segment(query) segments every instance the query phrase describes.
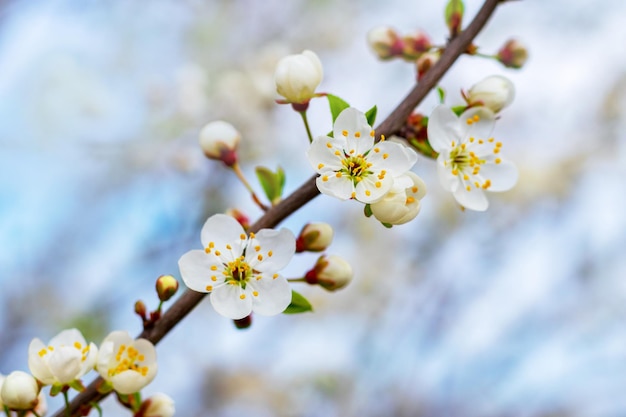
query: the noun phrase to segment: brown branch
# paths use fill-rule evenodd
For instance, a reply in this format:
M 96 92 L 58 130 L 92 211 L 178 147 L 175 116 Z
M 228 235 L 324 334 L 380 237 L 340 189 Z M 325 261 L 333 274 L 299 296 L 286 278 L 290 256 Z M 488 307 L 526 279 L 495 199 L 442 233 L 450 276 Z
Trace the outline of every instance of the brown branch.
M 415 108 L 437 84 L 461 54 L 465 52 L 474 39 L 484 26 L 502 0 L 486 0 L 470 25 L 457 36 L 451 40 L 437 63 L 426 73 L 422 79 L 394 110 L 376 129 L 377 134 L 390 136 L 401 128 L 410 114 Z M 270 228 L 274 227 L 287 217 L 320 194 L 315 184 L 315 174 L 288 197 L 275 206 L 271 208 L 251 226 L 250 231 L 255 232 L 263 228 Z M 147 339 L 156 344 L 182 320 L 186 315 L 190 313 L 207 294 L 187 290 L 177 300 L 149 330 L 145 330 L 137 337 Z M 70 408 L 72 416 L 79 416 L 79 408 L 83 405 L 100 401 L 108 395 L 97 393 L 97 387 L 103 379 L 98 377 L 83 392 L 79 394 L 71 401 Z M 66 411 L 62 409 L 57 411 L 54 417 L 64 417 Z

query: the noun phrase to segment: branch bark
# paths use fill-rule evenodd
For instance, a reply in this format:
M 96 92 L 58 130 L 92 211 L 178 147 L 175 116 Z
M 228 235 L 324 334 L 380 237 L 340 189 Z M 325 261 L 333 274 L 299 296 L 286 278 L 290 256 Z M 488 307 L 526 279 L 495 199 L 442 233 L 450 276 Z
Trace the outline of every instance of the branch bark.
M 426 73 L 422 79 L 393 111 L 376 129 L 376 134 L 388 137 L 398 131 L 415 108 L 437 84 L 454 63 L 468 48 L 474 39 L 482 29 L 499 4 L 504 0 L 486 0 L 468 27 L 448 43 L 438 62 Z M 251 226 L 250 231 L 255 232 L 264 228 L 273 228 L 290 215 L 319 195 L 315 182 L 316 175 L 314 175 L 295 191 L 277 205 L 271 208 Z M 156 345 L 168 333 L 188 314 L 192 311 L 207 294 L 186 290 L 155 324 L 153 328 L 144 331 L 137 337 L 147 339 Z M 80 406 L 103 400 L 109 394 L 101 394 L 97 392 L 97 386 L 102 382 L 102 378 L 98 377 L 81 393 L 76 396 L 70 403 L 70 412 L 73 417 L 79 416 Z M 65 408 L 57 411 L 54 417 L 65 417 Z

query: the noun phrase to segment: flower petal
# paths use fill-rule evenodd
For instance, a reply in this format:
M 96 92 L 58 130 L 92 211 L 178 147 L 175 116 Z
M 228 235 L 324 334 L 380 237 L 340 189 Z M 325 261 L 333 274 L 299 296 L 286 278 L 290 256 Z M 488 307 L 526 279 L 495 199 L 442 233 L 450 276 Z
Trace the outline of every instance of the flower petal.
M 287 280 L 283 276 L 277 275 L 274 277 L 270 276 L 266 276 L 259 280 L 252 280 L 249 285 L 259 294 L 252 298 L 253 302 L 252 309 L 257 314 L 268 316 L 279 314 L 283 312 L 288 307 L 291 302 L 292 297 L 291 288 Z
M 382 176 L 375 173 L 365 178 L 358 183 L 355 189 L 356 199 L 361 202 L 366 203 L 372 203 L 377 201 L 384 197 L 384 196 L 392 187 L 394 180 L 391 175 Z
M 245 235 L 245 231 L 238 221 L 232 217 L 224 214 L 215 214 L 208 219 L 203 226 L 201 233 L 201 239 L 204 249 L 212 242 L 214 245 L 215 249 L 221 251 L 222 258 L 228 262 L 241 255 L 245 241 L 240 238 Z M 225 245 L 229 245 L 233 248 L 229 251 Z
M 383 169 L 387 170 L 395 176 L 402 174 L 409 170 L 417 162 L 417 153 L 411 149 L 399 143 L 383 141 L 375 145 L 367 157 L 368 162 L 372 163 L 374 168 L 378 170 Z
M 335 175 L 322 175 L 316 178 L 316 185 L 321 193 L 335 197 L 344 200 L 350 199 L 354 190 L 354 186 L 352 180 L 348 177 L 344 176 L 338 177 Z
M 46 385 L 53 384 L 55 379 L 46 362 L 39 353 L 48 348 L 40 339 L 36 338 L 31 341 L 29 346 L 28 359 L 28 366 L 33 376 Z M 46 355 L 50 353 L 49 350 Z
M 460 186 L 460 181 L 458 177 L 452 174 L 452 170 L 448 167 L 445 166 L 445 162 L 448 158 L 447 151 L 446 154 L 440 154 L 437 160 L 437 171 L 440 182 L 443 188 L 447 191 L 451 192 L 455 192 Z
M 491 110 L 485 107 L 473 107 L 466 110 L 459 118 L 460 125 L 463 126 L 464 132 L 462 137 L 464 142 L 473 137 L 476 139 L 489 139 L 492 133 L 495 125 L 495 115 Z
M 460 186 L 453 194 L 457 202 L 464 207 L 471 210 L 480 211 L 485 211 L 488 207 L 489 203 L 482 189 L 475 188 L 471 187 L 469 192 L 466 187 Z
M 345 138 L 346 142 L 345 150 L 348 152 L 353 151 L 356 155 L 363 154 L 372 147 L 374 141 L 374 137 L 372 133 L 372 129 L 368 123 L 364 114 L 355 108 L 349 107 L 341 112 L 335 121 L 333 128 L 333 136 L 338 139 Z M 343 134 L 347 132 L 347 136 Z
M 330 171 L 336 171 L 342 168 L 341 160 L 343 159 L 343 144 L 336 139 L 324 136 L 320 136 L 313 141 L 307 151 L 307 157 L 313 169 L 319 173 Z
M 285 267 L 291 260 L 295 252 L 295 237 L 291 231 L 283 228 L 279 230 L 265 229 L 260 230 L 256 235 L 254 239 L 251 239 L 246 252 L 246 261 L 255 269 L 262 272 L 275 272 Z M 256 248 L 261 248 L 257 252 Z M 258 258 L 261 254 L 261 259 Z
M 429 143 L 436 152 L 441 152 L 442 150 L 451 148 L 451 142 L 454 141 L 458 143 L 462 138 L 463 131 L 459 119 L 452 110 L 444 105 L 439 105 L 432 112 L 428 122 L 427 130 Z
M 246 295 L 239 285 L 225 285 L 215 288 L 210 295 L 210 301 L 215 310 L 220 314 L 228 318 L 236 320 L 248 316 L 252 310 L 252 297 Z M 244 298 L 240 298 L 243 294 Z
M 186 286 L 191 289 L 198 292 L 211 292 L 207 289 L 207 285 L 215 286 L 215 284 L 223 281 L 223 277 L 221 273 L 224 268 L 223 264 L 215 261 L 215 257 L 205 253 L 205 250 L 191 250 L 186 253 L 180 258 L 178 263 L 181 276 Z M 212 277 L 217 277 L 217 280 L 212 280 Z
M 123 371 L 111 377 L 110 380 L 114 388 L 118 393 L 126 395 L 138 392 L 152 381 L 156 375 L 157 369 L 156 364 L 152 367 L 148 368 L 148 373 L 144 376 L 139 372 L 132 370 Z
M 48 360 L 48 365 L 52 373 L 60 384 L 66 384 L 80 377 L 80 373 L 82 368 L 81 363 L 81 352 L 73 346 L 58 346 L 51 354 Z
M 506 191 L 512 188 L 517 183 L 518 177 L 518 171 L 516 166 L 511 162 L 505 160 L 498 164 L 492 163 L 488 163 L 482 166 L 480 172 L 483 177 L 491 181 L 491 186 L 486 190 L 495 192 Z

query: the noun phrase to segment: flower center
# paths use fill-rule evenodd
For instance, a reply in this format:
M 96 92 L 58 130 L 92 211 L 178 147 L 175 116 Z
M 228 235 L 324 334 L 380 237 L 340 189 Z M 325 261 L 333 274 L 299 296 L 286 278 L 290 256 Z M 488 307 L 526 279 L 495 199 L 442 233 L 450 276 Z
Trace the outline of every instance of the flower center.
M 247 283 L 252 274 L 252 269 L 248 263 L 244 261 L 245 257 L 244 256 L 240 256 L 233 261 L 228 263 L 225 267 L 223 273 L 225 277 L 225 281 L 233 285 L 239 285 L 245 289 Z
M 449 158 L 445 164 L 451 168 L 452 175 L 459 177 L 467 191 L 471 190 L 471 184 L 476 188 L 488 189 L 491 185 L 491 180 L 483 177 L 480 173 L 482 164 L 491 163 L 500 164 L 501 160 L 498 156 L 501 150 L 502 142 L 495 142 L 494 137 L 487 140 L 477 139 L 470 137 L 468 142 L 456 145 L 452 141 L 452 150 L 450 151 Z M 484 150 L 483 146 L 493 147 L 491 152 L 494 156 L 487 156 L 479 157 L 470 148 L 477 147 Z
M 367 162 L 367 161 L 363 155 L 359 155 L 357 156 L 351 156 L 346 158 L 342 160 L 343 167 L 341 171 L 351 177 L 355 182 L 359 182 L 373 172 L 368 170 L 372 164 Z
M 132 346 L 121 345 L 119 348 L 115 358 L 118 364 L 107 372 L 109 376 L 113 376 L 127 370 L 138 372 L 144 377 L 148 371 L 148 366 L 140 366 L 140 362 L 143 362 L 145 359 L 144 355 L 140 353 L 137 349 Z

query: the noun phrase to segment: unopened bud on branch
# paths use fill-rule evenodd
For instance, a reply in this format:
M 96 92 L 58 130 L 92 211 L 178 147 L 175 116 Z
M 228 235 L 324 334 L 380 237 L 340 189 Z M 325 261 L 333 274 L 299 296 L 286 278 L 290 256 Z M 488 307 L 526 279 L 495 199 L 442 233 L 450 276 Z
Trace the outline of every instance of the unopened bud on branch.
M 503 108 L 508 106 L 513 101 L 515 94 L 514 84 L 508 79 L 502 76 L 494 75 L 486 78 L 471 87 L 465 97 L 469 107 L 478 106 L 484 106 L 496 113 L 500 112 Z
M 275 80 L 277 92 L 293 105 L 295 110 L 304 111 L 308 107 L 308 103 L 312 98 L 316 96 L 315 90 L 321 82 L 323 77 L 323 68 L 321 62 L 316 54 L 308 49 L 299 54 L 286 56 L 278 62 L 275 72 Z
M 19 410 L 28 410 L 32 409 L 37 405 L 40 388 L 35 378 L 31 375 L 22 371 L 14 371 L 4 379 L 0 393 L 1 402 L 10 409 Z
M 136 413 L 134 417 L 172 417 L 175 412 L 175 408 L 173 399 L 167 395 L 162 393 L 156 393 L 143 402 L 138 413 Z
M 403 58 L 409 61 L 413 61 L 419 58 L 423 53 L 427 52 L 431 49 L 432 45 L 431 41 L 429 37 L 425 32 L 419 30 L 412 35 L 404 36 L 402 40 L 403 42 Z
M 369 46 L 380 59 L 386 60 L 403 55 L 404 44 L 397 33 L 392 27 L 386 26 L 379 26 L 370 30 L 367 35 L 367 41 Z
M 326 250 L 331 243 L 333 238 L 333 229 L 328 223 L 309 223 L 303 227 L 296 241 L 296 252 L 302 252 L 306 251 L 313 252 L 320 252 Z
M 170 299 L 177 292 L 179 284 L 177 280 L 173 276 L 169 275 L 162 275 L 157 279 L 156 284 L 156 289 L 159 299 L 164 302 Z
M 525 63 L 528 57 L 528 52 L 525 46 L 516 40 L 512 39 L 507 41 L 502 48 L 498 51 L 497 55 L 497 59 L 505 66 L 511 68 L 521 68 Z
M 434 52 L 429 52 L 422 54 L 419 58 L 416 63 L 417 73 L 417 80 L 420 81 L 427 72 L 432 66 L 436 64 L 440 57 L 440 52 L 436 51 L 432 51 Z
M 327 256 L 323 254 L 317 261 L 313 269 L 307 272 L 305 276 L 306 282 L 312 285 L 319 285 L 329 291 L 333 291 L 345 287 L 352 279 L 353 274 L 352 269 L 349 263 L 340 257 L 333 255 Z
M 228 166 L 232 166 L 237 163 L 237 156 L 236 151 L 241 138 L 240 133 L 229 123 L 222 121 L 213 121 L 204 126 L 199 135 L 199 143 L 204 153 L 208 158 L 221 161 Z
M 460 32 L 464 13 L 464 4 L 462 0 L 449 0 L 445 10 L 445 20 L 450 32 L 450 36 L 453 37 L 457 35 Z

